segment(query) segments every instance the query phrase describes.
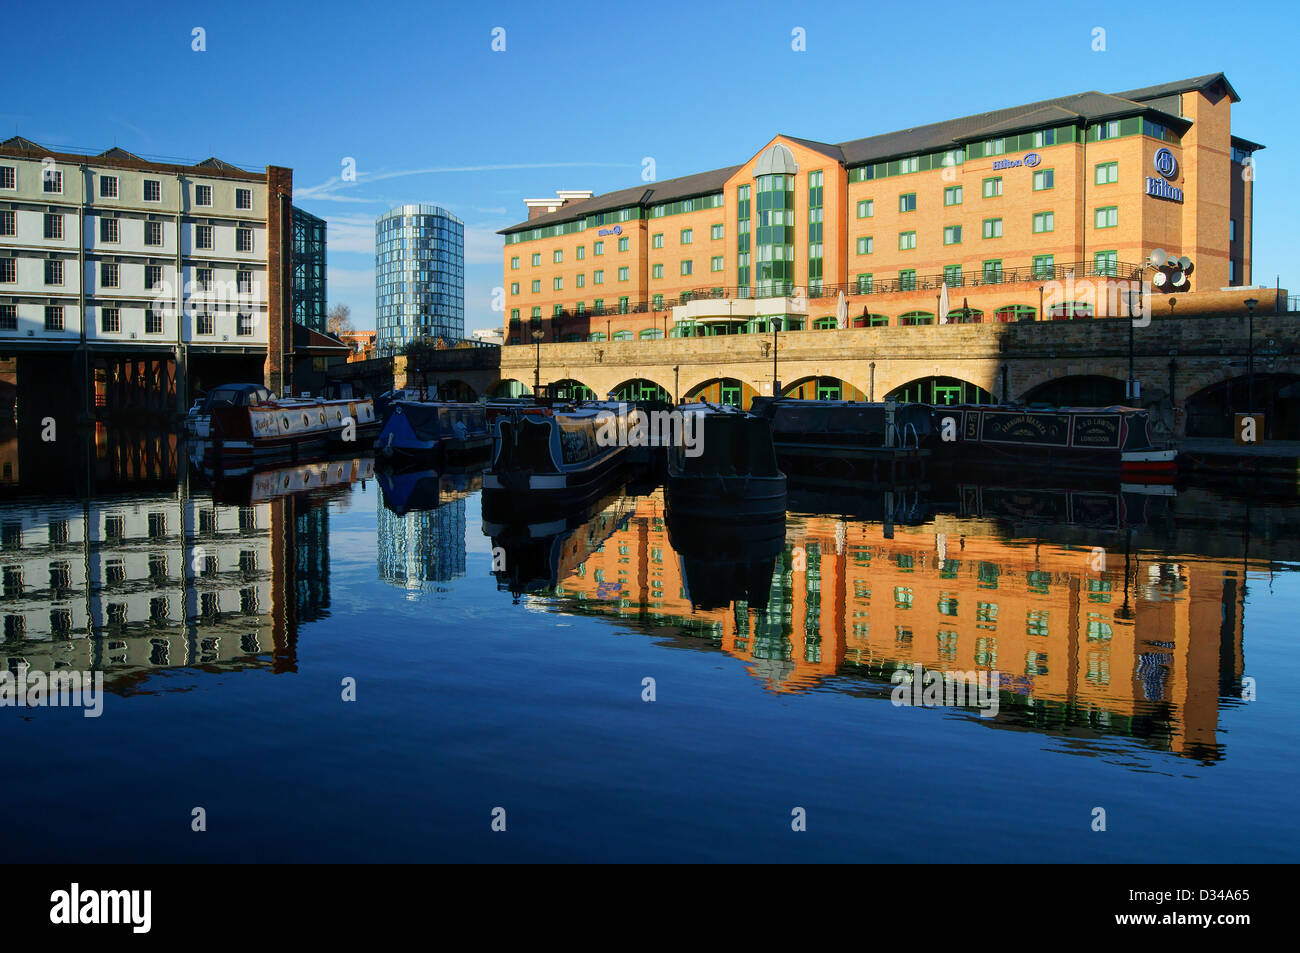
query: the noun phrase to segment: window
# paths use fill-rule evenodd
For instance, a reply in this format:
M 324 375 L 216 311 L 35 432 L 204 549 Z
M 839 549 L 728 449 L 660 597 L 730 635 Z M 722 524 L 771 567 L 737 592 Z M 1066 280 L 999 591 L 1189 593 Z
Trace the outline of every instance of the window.
M 866 200 L 860 200 L 857 204 L 857 216 L 859 219 L 864 218 L 873 217 L 874 213 L 874 200 L 868 199 Z
M 951 186 L 944 189 L 944 206 L 953 206 L 962 204 L 962 186 Z
M 1120 124 L 1118 120 L 1112 120 L 1100 124 L 1094 128 L 1096 132 L 1096 140 L 1100 141 L 1120 136 Z
M 553 263 L 557 264 L 562 263 L 563 259 L 563 253 L 561 249 L 557 249 L 553 251 Z
M 1229 240 L 1231 242 L 1236 240 L 1236 236 L 1235 219 L 1229 219 Z
M 0 330 L 17 330 L 17 306 L 12 304 L 0 305 Z
M 652 296 L 652 309 L 655 311 L 663 310 L 664 296 L 663 294 L 656 294 Z
M 618 299 L 618 312 L 624 314 L 629 313 L 630 305 L 630 299 L 625 296 Z
M 899 271 L 899 290 L 906 291 L 911 291 L 916 289 L 916 269 L 904 269 Z
M 996 284 L 1001 283 L 1002 277 L 1002 260 L 987 260 L 983 262 L 983 281 L 987 284 Z
M 119 180 L 117 176 L 101 175 L 99 178 L 99 196 L 102 198 L 119 198 Z
M 914 211 L 916 208 L 916 193 L 905 193 L 899 195 L 899 209 L 900 213 Z
M 9 190 L 16 189 L 16 167 L 12 166 L 0 166 L 0 189 Z
M 144 243 L 148 246 L 162 246 L 162 222 L 146 222 L 144 232 Z
M 618 280 L 621 282 L 630 280 L 630 268 L 626 266 L 618 268 Z
M 196 228 L 196 248 L 203 249 L 209 250 L 213 248 L 213 227 L 209 225 L 198 225 Z
M 61 171 L 54 169 L 47 169 L 43 171 L 42 187 L 44 193 L 51 194 L 60 194 L 63 192 L 62 175 Z
M 604 241 L 597 241 L 593 243 L 593 256 L 602 256 L 604 253 Z
M 986 140 L 983 145 L 983 155 L 990 156 L 1000 155 L 1005 153 L 1005 141 L 1002 137 L 1001 138 Z
M 913 173 L 919 171 L 919 156 L 913 156 L 899 160 L 899 174 Z
M 1054 232 L 1054 212 L 1050 211 L 1046 212 L 1034 213 L 1032 221 L 1032 231 L 1036 234 L 1050 232 Z
M 689 228 L 685 228 L 680 231 L 680 244 L 684 245 L 693 243 L 693 229 Z
M 161 313 L 150 308 L 145 311 L 145 332 L 148 334 L 161 334 L 163 331 L 163 322 Z
M 510 266 L 511 270 L 517 270 L 520 266 L 520 260 L 518 256 L 516 256 L 511 258 Z
M 681 261 L 681 269 L 680 274 L 683 276 L 689 276 L 693 274 L 693 263 L 690 259 Z
M 621 237 L 618 241 L 618 252 L 627 252 L 630 248 L 630 237 Z
M 992 218 L 983 220 L 983 238 L 987 239 L 1002 237 L 1003 233 L 1002 219 L 998 218 Z
M 0 258 L 0 283 L 14 283 L 17 279 L 16 259 L 12 258 Z
M 711 226 L 711 234 L 710 236 L 712 240 L 720 240 L 724 238 L 724 224 L 715 224 Z
M 1003 193 L 1003 187 L 1002 176 L 986 178 L 983 181 L 983 198 L 1000 197 Z
M 1094 252 L 1094 273 L 1103 276 L 1115 276 L 1118 272 L 1118 250 L 1107 250 Z
M 862 273 L 857 276 L 857 290 L 859 294 L 870 294 L 873 290 L 873 274 L 869 273 Z
M 603 269 L 597 269 L 593 271 L 593 284 L 600 285 L 604 283 L 604 273 Z
M 520 284 L 517 282 L 512 282 L 510 286 L 510 293 L 512 296 L 516 296 L 520 294 Z
M 249 294 L 252 290 L 252 273 L 249 271 L 237 271 L 237 290 L 239 294 Z
M 563 291 L 563 281 L 562 277 L 554 277 L 553 280 L 553 291 Z
M 252 314 L 238 314 L 236 321 L 236 334 L 239 336 L 247 336 L 252 335 L 254 324 Z
M 585 260 L 585 245 L 579 245 L 576 249 L 576 260 Z
M 1098 229 L 1114 227 L 1118 225 L 1118 206 L 1111 206 L 1109 207 L 1100 207 L 1095 210 L 1094 223 L 1094 227 Z
M 0 236 L 12 237 L 16 235 L 16 223 L 15 212 L 10 210 L 0 210 Z
M 1095 167 L 1095 184 L 1099 185 L 1112 184 L 1118 182 L 1118 162 L 1109 162 L 1105 163 L 1098 163 Z
M 64 236 L 63 221 L 63 215 L 55 213 L 46 213 L 44 216 L 44 238 L 54 240 L 62 240 Z
M 662 249 L 664 246 L 664 237 L 663 233 L 655 233 L 652 237 L 652 248 L 657 249 Z
M 251 189 L 241 188 L 237 188 L 235 194 L 235 206 L 237 210 L 252 210 L 252 193 Z
M 1054 169 L 1046 169 L 1033 172 L 1033 183 L 1032 187 L 1034 191 L 1049 190 L 1054 188 Z
M 604 305 L 604 298 L 596 298 L 593 302 L 593 307 L 597 314 L 603 313 Z
M 654 279 L 662 279 L 664 274 L 663 270 L 664 266 L 661 264 L 655 264 L 651 266 L 651 277 Z
M 578 273 L 575 278 L 575 283 L 577 288 L 581 288 L 585 287 L 585 273 Z
M 944 282 L 950 287 L 958 287 L 962 285 L 962 266 L 959 264 L 944 266 Z
M 200 312 L 195 315 L 196 323 L 196 333 L 199 335 L 212 335 L 214 332 L 214 322 L 213 315 L 208 312 Z
M 900 250 L 910 250 L 916 248 L 916 231 L 905 231 L 899 233 L 898 246 Z
M 1054 278 L 1055 274 L 1054 265 L 1054 255 L 1034 255 L 1032 261 L 1033 278 L 1037 279 L 1049 279 Z
M 959 244 L 962 240 L 962 228 L 959 224 L 954 226 L 948 226 L 944 228 L 943 241 L 945 245 Z
M 541 289 L 541 279 L 534 279 L 531 283 L 530 289 L 533 294 L 540 293 Z
M 118 243 L 120 240 L 120 221 L 114 218 L 106 218 L 100 217 L 100 241 L 106 243 Z
M 200 184 L 195 186 L 195 206 L 208 207 L 212 206 L 212 185 Z
M 143 180 L 143 200 L 147 202 L 160 202 L 162 197 L 161 194 L 161 180 L 149 179 Z
M 46 306 L 44 309 L 44 326 L 46 331 L 60 331 L 64 330 L 64 310 L 63 306 Z
M 1038 148 L 1054 145 L 1055 141 L 1056 129 L 1045 129 L 1036 131 L 1032 133 L 1032 148 Z
M 857 239 L 857 253 L 860 255 L 872 254 L 874 249 L 874 240 L 872 236 L 864 236 Z
M 53 259 L 51 260 L 46 260 L 44 264 L 44 283 L 47 285 L 62 285 L 64 280 L 64 264 L 63 260 Z
M 120 310 L 116 308 L 103 308 L 100 313 L 101 317 L 100 325 L 102 333 L 119 333 L 121 329 L 120 320 Z
M 724 256 L 713 256 L 711 259 L 711 272 L 720 272 L 724 270 Z
M 159 286 L 162 282 L 162 266 L 158 265 L 146 265 L 144 269 L 144 283 L 146 290 L 153 291 L 157 291 Z
M 105 262 L 101 262 L 100 267 L 100 286 L 103 288 L 118 288 L 120 283 L 120 267 L 117 263 Z
M 253 234 L 252 229 L 244 228 L 238 228 L 236 231 L 236 251 L 241 252 L 253 252 Z

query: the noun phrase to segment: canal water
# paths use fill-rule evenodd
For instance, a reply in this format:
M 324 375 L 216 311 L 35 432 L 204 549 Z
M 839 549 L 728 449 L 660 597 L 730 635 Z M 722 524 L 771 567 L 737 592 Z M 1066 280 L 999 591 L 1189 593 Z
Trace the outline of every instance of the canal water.
M 814 487 L 793 491 L 785 523 L 737 532 L 675 523 L 659 487 L 618 490 L 582 514 L 518 527 L 485 523 L 477 477 L 458 473 L 380 484 L 366 459 L 211 486 L 178 464 L 175 443 L 164 442 L 161 467 L 117 462 L 95 486 L 62 493 L 15 480 L 0 503 L 5 665 L 12 671 L 101 670 L 106 680 L 101 716 L 55 707 L 0 708 L 6 763 L 6 857 L 27 861 L 791 860 L 796 861 L 1296 861 L 1300 839 L 1287 818 L 1300 776 L 1294 759 L 1300 676 L 1294 644 L 1300 597 L 1300 510 L 1292 496 L 1181 487 L 1173 497 L 1094 487 L 1072 490 L 970 484 L 893 493 Z M 927 673 L 967 673 L 988 692 L 924 704 Z

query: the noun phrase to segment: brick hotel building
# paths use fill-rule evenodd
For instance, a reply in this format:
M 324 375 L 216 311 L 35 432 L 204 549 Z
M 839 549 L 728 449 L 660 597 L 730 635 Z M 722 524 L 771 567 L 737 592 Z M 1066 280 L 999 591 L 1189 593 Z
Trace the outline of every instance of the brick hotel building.
M 503 230 L 507 343 L 653 338 L 835 327 L 839 292 L 847 294 L 850 327 L 935 323 L 942 286 L 949 287 L 950 321 L 977 321 L 1076 318 L 1122 313 L 1102 295 L 1071 295 L 1071 288 L 1095 278 L 1152 278 L 1146 259 L 1156 247 L 1192 260 L 1195 269 L 1179 292 L 1192 295 L 1251 284 L 1253 153 L 1263 146 L 1231 134 L 1231 107 L 1239 98 L 1223 73 L 1111 94 L 1092 91 L 835 144 L 779 135 L 739 165 L 606 193 L 561 190 L 553 199 L 527 200 L 529 219 Z

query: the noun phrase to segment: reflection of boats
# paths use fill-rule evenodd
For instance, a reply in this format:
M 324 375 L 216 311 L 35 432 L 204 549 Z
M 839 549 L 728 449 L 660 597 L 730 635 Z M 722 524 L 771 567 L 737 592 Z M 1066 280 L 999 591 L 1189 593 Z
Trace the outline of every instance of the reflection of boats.
M 381 431 L 375 442 L 375 450 L 387 457 L 462 459 L 486 455 L 492 444 L 484 406 L 478 403 L 426 402 L 401 400 L 391 403 Z
M 228 466 L 233 463 L 259 463 L 295 460 L 321 454 L 331 445 L 361 445 L 372 439 L 379 427 L 371 399 L 324 400 L 311 398 L 270 400 L 262 398 L 265 388 L 257 389 L 256 385 L 231 385 L 237 399 L 230 401 L 211 399 L 209 405 L 209 440 L 204 451 L 205 462 L 212 466 Z M 210 398 L 228 390 L 224 387 L 215 389 Z
M 494 550 L 499 547 L 503 554 L 503 568 L 493 570 L 500 588 L 518 594 L 555 588 L 559 580 L 570 575 L 616 531 L 624 525 L 634 509 L 634 504 L 617 489 L 598 502 L 551 520 L 507 523 L 490 521 L 485 515 L 482 532 L 491 538 Z
M 665 492 L 669 511 L 681 517 L 700 516 L 715 520 L 762 520 L 784 515 L 786 507 L 786 478 L 777 465 L 770 422 L 765 418 L 730 408 L 698 403 L 681 407 L 683 438 L 669 448 Z
M 441 471 L 434 469 L 408 469 L 396 470 L 384 467 L 378 474 L 384 506 L 396 515 L 404 515 L 409 512 L 432 510 L 450 500 L 464 498 L 481 487 L 481 473 L 477 470 L 461 470 Z
M 1033 466 L 1094 472 L 1118 473 L 1135 482 L 1174 476 L 1176 451 L 1154 447 L 1149 434 L 1150 416 L 1148 410 L 1121 406 L 1101 407 L 1019 408 L 1000 406 L 976 405 L 933 408 L 935 431 L 952 433 L 953 440 L 940 440 L 935 446 L 946 449 L 953 462 L 1020 469 Z
M 786 530 L 785 511 L 747 523 L 713 520 L 677 512 L 670 502 L 666 518 L 670 546 L 680 557 L 683 578 L 692 607 L 705 611 L 729 607 L 733 602 L 745 601 L 752 610 L 765 611 L 771 590 L 775 560 L 784 549 Z
M 494 420 L 495 438 L 492 459 L 483 480 L 485 517 L 503 522 L 533 513 L 539 508 L 563 508 L 583 505 L 601 496 L 621 474 L 627 458 L 626 417 L 622 404 L 592 404 L 543 416 L 516 410 Z
M 1151 493 L 1147 486 L 1126 484 L 1115 489 L 1079 489 L 1017 485 L 1005 486 L 964 484 L 957 487 L 960 516 L 990 518 L 1017 523 L 1084 526 L 1111 529 L 1141 526 L 1147 523 L 1153 503 L 1162 511 L 1168 508 L 1168 499 L 1173 493 Z
M 374 478 L 374 458 L 366 457 L 323 460 L 283 467 L 267 468 L 244 467 L 232 470 L 218 470 L 204 469 L 203 473 L 212 483 L 214 497 L 226 503 L 256 503 L 299 494 L 311 494 L 315 496 L 328 496 L 334 491 L 343 489 L 356 482 Z

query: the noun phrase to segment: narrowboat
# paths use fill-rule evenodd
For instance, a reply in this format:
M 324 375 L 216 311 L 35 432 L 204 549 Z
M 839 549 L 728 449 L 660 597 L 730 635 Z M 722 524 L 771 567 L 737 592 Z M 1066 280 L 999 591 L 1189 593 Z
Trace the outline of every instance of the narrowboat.
M 681 405 L 679 435 L 668 448 L 665 493 L 669 511 L 686 518 L 694 517 L 728 521 L 762 521 L 785 515 L 787 499 L 787 480 L 777 463 L 770 420 L 735 408 L 703 402 Z
M 1150 434 L 1150 414 L 1146 409 L 1122 406 L 1031 408 L 996 405 L 957 405 L 933 408 L 933 430 L 938 436 L 934 446 L 947 454 L 954 464 L 974 463 L 991 467 L 1032 468 L 1117 474 L 1131 482 L 1158 482 L 1175 477 L 1177 450 L 1155 447 Z
M 214 408 L 232 408 L 245 407 L 269 402 L 272 398 L 271 392 L 263 385 L 252 383 L 234 383 L 214 388 L 198 399 L 189 410 L 185 419 L 185 429 L 188 435 L 201 439 L 208 439 L 211 434 L 211 416 Z
M 623 405 L 594 403 L 571 410 L 558 410 L 541 416 L 521 407 L 497 418 L 492 424 L 494 440 L 491 461 L 483 478 L 485 519 L 490 510 L 497 521 L 510 521 L 510 514 L 527 515 L 537 509 L 579 507 L 601 496 L 615 480 L 620 479 L 627 464 L 626 415 Z
M 390 459 L 436 458 L 451 460 L 486 456 L 492 445 L 492 437 L 488 429 L 486 410 L 483 404 L 433 401 L 429 402 L 398 400 L 391 404 L 380 433 L 375 442 L 375 451 Z
M 752 412 L 771 420 L 772 436 L 778 453 L 783 455 L 823 456 L 829 452 L 841 456 L 853 456 L 880 449 L 902 449 L 917 448 L 926 443 L 932 432 L 931 414 L 927 405 L 887 402 L 799 400 L 789 398 L 754 397 Z
M 306 398 L 261 400 L 242 404 L 214 404 L 210 411 L 209 437 L 203 456 L 205 466 L 222 467 L 292 461 L 325 454 L 331 446 L 361 447 L 372 441 L 379 427 L 371 399 L 327 400 Z

